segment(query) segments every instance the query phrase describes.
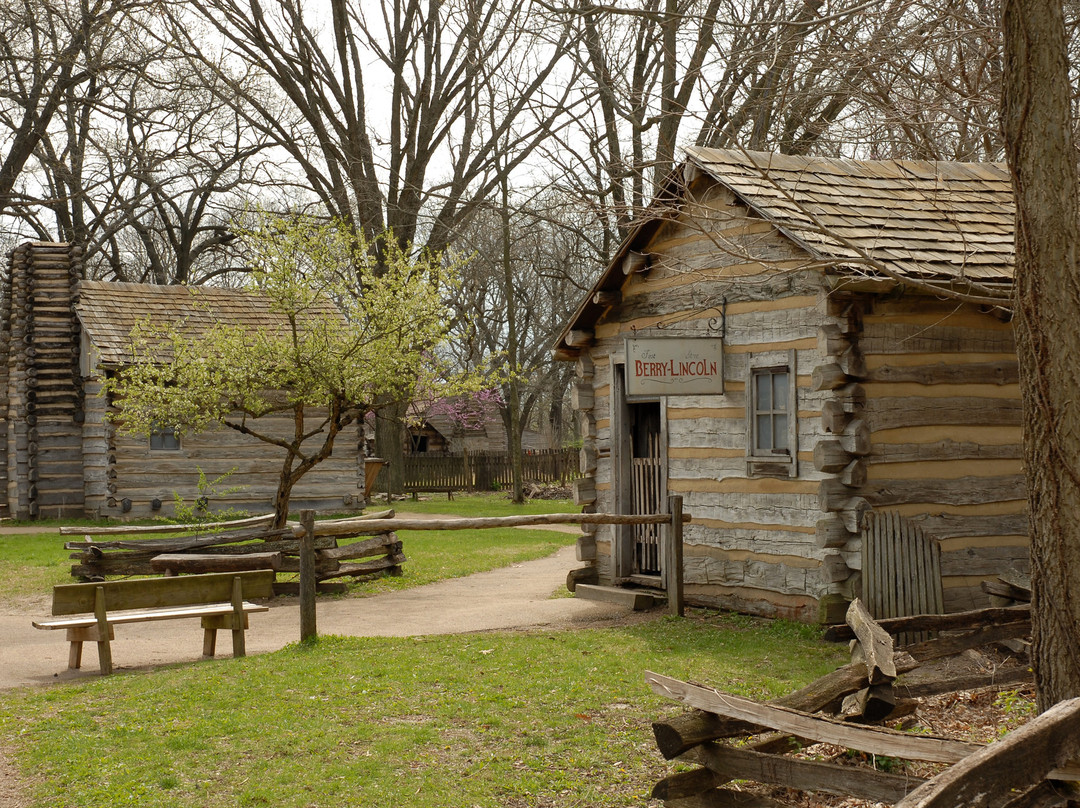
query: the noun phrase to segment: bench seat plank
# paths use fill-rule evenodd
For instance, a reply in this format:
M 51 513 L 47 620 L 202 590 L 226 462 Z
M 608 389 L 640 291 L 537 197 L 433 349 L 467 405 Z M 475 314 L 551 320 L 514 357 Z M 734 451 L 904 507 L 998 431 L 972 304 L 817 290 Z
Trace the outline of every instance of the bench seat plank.
M 112 612 L 107 613 L 107 622 L 112 625 L 116 625 L 191 617 L 203 617 L 233 613 L 232 603 L 223 603 L 159 609 L 146 609 Z M 63 629 L 85 627 L 96 625 L 98 620 L 92 615 L 86 615 L 43 621 L 33 621 L 33 627 L 41 629 Z M 245 613 L 269 611 L 269 606 L 251 603 L 244 601 L 242 605 Z

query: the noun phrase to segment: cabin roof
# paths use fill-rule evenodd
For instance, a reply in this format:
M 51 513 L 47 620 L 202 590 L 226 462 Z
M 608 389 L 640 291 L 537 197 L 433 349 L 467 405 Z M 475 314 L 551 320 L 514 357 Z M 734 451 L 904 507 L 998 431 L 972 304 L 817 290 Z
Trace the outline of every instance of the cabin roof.
M 119 366 L 133 361 L 130 334 L 137 324 L 149 317 L 154 321 L 180 324 L 184 333 L 194 337 L 202 335 L 218 322 L 239 325 L 255 329 L 278 328 L 285 322 L 282 315 L 272 310 L 271 299 L 253 292 L 206 286 L 161 285 L 80 280 L 76 310 L 83 328 L 99 354 L 101 363 L 108 366 Z M 324 312 L 340 314 L 333 304 L 326 302 Z
M 1010 176 L 1004 164 L 891 160 L 870 161 L 690 147 L 686 151 L 687 160 L 672 175 L 666 188 L 634 226 L 610 263 L 567 324 L 555 345 L 557 354 L 567 357 L 576 352 L 568 340 L 572 331 L 591 329 L 606 307 L 594 297 L 598 292 L 619 289 L 629 274 L 636 252 L 644 249 L 657 229 L 679 211 L 686 189 L 697 175 L 705 175 L 730 190 L 753 214 L 773 223 L 779 232 L 805 250 L 812 260 L 824 264 L 831 275 L 866 277 L 901 282 L 905 279 L 952 285 L 1012 283 L 1014 261 L 1014 202 Z
M 978 283 L 1011 282 L 1014 259 L 1014 202 L 1010 176 L 1004 164 L 913 161 L 866 161 L 699 148 L 687 149 L 688 160 L 732 191 L 743 202 L 821 260 L 836 261 L 840 270 L 856 268 L 865 256 L 876 260 L 901 277 L 941 280 L 966 279 Z

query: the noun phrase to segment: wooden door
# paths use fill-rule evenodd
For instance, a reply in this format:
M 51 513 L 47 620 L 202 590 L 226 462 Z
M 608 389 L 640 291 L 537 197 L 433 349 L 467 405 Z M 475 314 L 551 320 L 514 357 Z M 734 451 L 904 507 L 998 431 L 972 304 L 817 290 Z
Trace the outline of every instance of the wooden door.
M 661 411 L 659 403 L 630 404 L 630 450 L 632 514 L 653 514 L 662 512 L 665 500 L 663 466 L 661 447 Z M 634 525 L 632 529 L 634 552 L 634 574 L 662 576 L 663 563 L 660 525 Z

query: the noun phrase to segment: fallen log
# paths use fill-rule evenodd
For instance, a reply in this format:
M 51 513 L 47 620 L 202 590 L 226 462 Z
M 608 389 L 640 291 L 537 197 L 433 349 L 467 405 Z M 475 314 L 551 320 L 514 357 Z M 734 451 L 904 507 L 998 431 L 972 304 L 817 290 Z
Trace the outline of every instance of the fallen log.
M 402 542 L 396 539 L 396 534 L 391 533 L 384 536 L 317 551 L 318 557 L 330 560 L 349 560 L 367 557 L 375 555 L 392 555 L 401 552 Z
M 893 684 L 898 694 L 908 698 L 921 698 L 953 692 L 991 687 L 1005 688 L 1033 681 L 1033 674 L 1027 666 L 1016 666 L 987 673 L 971 674 L 967 673 L 936 680 L 908 683 L 901 679 Z
M 282 553 L 264 553 L 237 555 L 215 554 L 164 554 L 153 557 L 148 561 L 152 570 L 168 574 L 230 572 L 262 569 L 279 570 L 282 564 Z
M 823 792 L 873 801 L 895 803 L 917 787 L 923 780 L 912 776 L 891 774 L 864 767 L 843 765 L 759 753 L 716 743 L 708 743 L 689 751 L 682 759 L 706 767 L 726 781 L 748 779 L 753 781 L 809 791 Z
M 1030 605 L 1022 605 L 1011 607 L 999 607 L 952 613 L 943 615 L 920 615 L 883 619 L 875 622 L 888 633 L 893 634 L 909 631 L 935 631 L 977 628 L 1029 619 Z M 840 642 L 849 640 L 855 637 L 854 631 L 847 625 L 830 626 L 822 636 L 827 641 Z
M 722 785 L 727 780 L 708 768 L 704 767 L 687 771 L 677 772 L 662 779 L 655 784 L 651 793 L 651 798 L 665 801 L 694 796 Z
M 751 793 L 733 791 L 726 789 L 715 789 L 691 797 L 674 799 L 665 802 L 665 808 L 785 808 L 782 804 L 767 797 Z
M 867 666 L 869 682 L 872 686 L 896 679 L 897 673 L 893 660 L 893 638 L 877 624 L 859 598 L 855 598 L 849 606 L 846 616 L 846 623 L 853 631 L 861 649 L 862 659 Z
M 920 662 L 957 654 L 965 650 L 1004 640 L 1028 636 L 1031 632 L 1031 620 L 1025 620 L 993 626 L 959 635 L 940 637 L 907 647 L 904 649 Z

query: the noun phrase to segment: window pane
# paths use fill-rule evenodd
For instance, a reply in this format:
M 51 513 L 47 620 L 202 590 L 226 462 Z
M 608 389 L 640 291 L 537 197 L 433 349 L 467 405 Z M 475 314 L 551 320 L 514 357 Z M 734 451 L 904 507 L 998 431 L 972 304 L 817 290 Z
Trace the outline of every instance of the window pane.
M 777 372 L 772 374 L 773 398 L 773 410 L 786 410 L 788 407 L 788 372 Z
M 771 402 L 771 396 L 770 373 L 754 374 L 754 379 L 756 391 L 756 411 L 767 411 L 772 409 Z
M 760 450 L 768 450 L 772 448 L 771 444 L 772 432 L 771 416 L 767 415 L 758 415 L 756 418 L 756 448 Z
M 773 449 L 788 449 L 788 419 L 787 415 L 778 414 L 773 417 L 772 446 Z

